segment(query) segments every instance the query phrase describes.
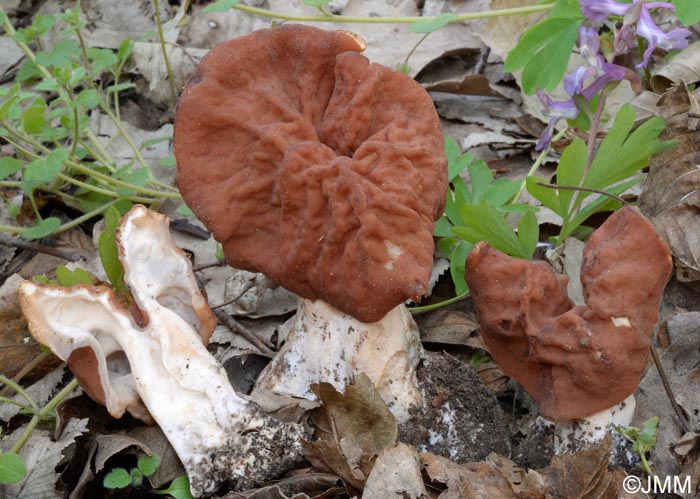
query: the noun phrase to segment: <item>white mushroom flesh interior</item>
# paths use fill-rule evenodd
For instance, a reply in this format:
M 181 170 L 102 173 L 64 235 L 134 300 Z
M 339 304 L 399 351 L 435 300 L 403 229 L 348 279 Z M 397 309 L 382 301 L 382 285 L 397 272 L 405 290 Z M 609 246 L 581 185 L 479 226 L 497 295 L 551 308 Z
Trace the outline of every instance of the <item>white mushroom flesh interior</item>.
M 310 388 L 312 384 L 320 382 L 332 383 L 341 393 L 358 373 L 366 373 L 399 422 L 408 420 L 411 408 L 421 406 L 422 400 L 416 377 L 416 369 L 422 354 L 422 349 L 417 326 L 405 306 L 401 305 L 391 310 L 381 321 L 369 324 L 360 322 L 320 300 L 300 299 L 294 325 L 284 345 L 273 360 L 261 374 L 252 395 L 253 399 L 270 412 L 295 403 L 295 399 L 316 400 Z
M 124 217 L 118 234 L 119 256 L 125 271 L 125 280 L 136 303 L 147 319 L 147 325 L 140 327 L 129 312 L 119 304 L 112 289 L 105 286 L 74 286 L 70 288 L 25 282 L 20 286 L 20 301 L 34 338 L 51 348 L 57 356 L 67 361 L 75 351 L 87 347 L 92 353 L 94 376 L 99 378 L 105 404 L 112 416 L 119 417 L 126 411 L 146 421 L 152 416 L 168 438 L 187 470 L 193 495 L 197 496 L 213 492 L 226 481 L 237 488 L 250 486 L 258 481 L 272 478 L 301 455 L 300 426 L 277 422 L 264 415 L 256 406 L 235 393 L 224 370 L 209 353 L 204 344 L 216 323 L 211 310 L 197 287 L 189 261 L 170 239 L 167 218 L 138 205 Z

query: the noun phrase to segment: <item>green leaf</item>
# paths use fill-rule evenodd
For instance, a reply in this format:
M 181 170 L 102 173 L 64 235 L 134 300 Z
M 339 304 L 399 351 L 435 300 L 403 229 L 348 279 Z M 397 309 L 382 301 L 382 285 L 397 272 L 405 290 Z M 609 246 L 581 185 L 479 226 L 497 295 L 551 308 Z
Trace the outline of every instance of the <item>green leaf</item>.
M 697 0 L 672 0 L 676 8 L 676 12 L 680 21 L 687 26 L 700 22 L 700 2 Z
M 112 68 L 118 63 L 117 55 L 113 51 L 106 49 L 92 47 L 87 49 L 87 54 L 90 61 L 90 69 L 92 74 L 98 74 L 107 69 Z
M 24 167 L 24 162 L 12 157 L 4 157 L 0 159 L 0 180 L 3 180 L 9 176 L 20 171 Z
M 106 212 L 104 217 L 105 223 L 105 229 L 99 237 L 98 251 L 103 267 L 108 278 L 114 288 L 118 292 L 126 292 L 126 287 L 123 277 L 124 275 L 124 270 L 119 259 L 119 253 L 116 238 L 116 231 L 119 225 L 121 216 L 118 210 L 112 205 Z
M 177 214 L 188 217 L 194 217 L 194 213 L 192 211 L 188 206 L 183 203 L 176 211 Z
M 48 278 L 49 277 L 44 274 L 40 274 L 32 277 L 32 281 L 38 283 L 57 285 L 58 285 L 57 281 L 52 280 Z
M 526 187 L 529 193 L 538 200 L 545 206 L 557 214 L 563 216 L 561 205 L 559 198 L 559 192 L 555 189 L 545 187 L 537 184 L 540 183 L 549 184 L 544 178 L 536 176 L 528 176 L 526 179 Z
M 457 142 L 448 135 L 444 135 L 444 148 L 447 160 L 449 165 L 457 161 L 461 154 L 461 150 Z M 451 181 L 452 177 L 451 175 L 450 179 Z
M 133 51 L 134 43 L 132 39 L 128 38 L 122 41 L 117 52 L 117 58 L 119 62 L 120 68 L 124 64 L 129 57 Z
M 37 99 L 21 114 L 21 125 L 26 132 L 32 135 L 36 135 L 42 133 L 46 127 L 46 117 L 47 103 L 42 99 Z
M 174 155 L 170 155 L 166 156 L 161 159 L 160 164 L 161 167 L 168 167 L 168 168 L 177 166 L 176 165 L 176 161 Z
M 661 142 L 658 137 L 666 127 L 665 121 L 660 117 L 651 118 L 631 133 L 635 119 L 635 113 L 633 107 L 629 104 L 625 104 L 619 111 L 611 129 L 601 145 L 590 167 L 584 186 L 599 189 L 603 189 L 620 181 L 632 176 L 648 165 L 650 156 L 675 147 L 676 142 Z
M 26 475 L 26 467 L 19 455 L 15 453 L 6 453 L 0 455 L 0 484 L 7 484 L 20 482 Z
M 134 468 L 130 470 L 131 479 L 131 483 L 135 486 L 137 487 L 141 486 L 141 485 L 143 481 L 144 475 L 141 470 L 137 468 Z
M 640 433 L 639 434 L 637 441 L 640 451 L 647 452 L 653 448 L 656 442 L 656 436 L 659 426 L 659 418 L 656 416 L 653 417 L 644 422 Z
M 450 271 L 457 295 L 468 291 L 468 287 L 465 280 L 466 260 L 469 253 L 473 247 L 473 243 L 465 241 L 460 241 L 454 248 L 450 256 Z
M 452 237 L 452 225 L 445 215 L 441 216 L 435 223 L 434 234 L 435 237 Z
M 136 88 L 136 85 L 133 83 L 121 83 L 123 84 L 112 85 L 106 88 L 107 93 L 113 93 L 122 91 L 127 89 Z
M 44 66 L 60 68 L 65 67 L 71 63 L 71 61 L 79 58 L 81 54 L 80 46 L 77 41 L 70 39 L 60 41 L 54 45 L 53 49 L 49 51 L 44 51 L 37 54 L 36 59 L 37 63 Z
M 194 499 L 191 494 L 188 478 L 185 474 L 173 480 L 168 488 L 159 490 L 151 490 L 150 492 L 154 494 L 165 495 L 169 495 L 176 499 Z
M 141 142 L 140 149 L 141 150 L 148 147 L 162 143 L 171 141 L 173 137 L 172 138 L 172 134 L 167 136 L 159 137 Z
M 553 17 L 535 25 L 526 30 L 517 45 L 507 56 L 504 67 L 506 71 L 513 72 L 523 68 L 522 81 L 522 87 L 526 94 L 533 94 L 537 88 L 552 90 L 563 78 L 572 51 L 577 38 L 581 20 L 561 17 Z
M 80 284 L 94 285 L 95 281 L 89 272 L 81 268 L 76 268 L 74 272 L 62 265 L 56 267 L 56 276 L 59 284 L 62 286 L 68 287 Z
M 430 33 L 439 29 L 458 18 L 457 14 L 451 13 L 443 13 L 433 18 L 422 19 L 412 23 L 409 27 L 409 32 L 420 33 Z
M 50 217 L 40 221 L 40 222 L 24 231 L 21 236 L 25 239 L 29 240 L 38 239 L 47 236 L 55 231 L 60 227 L 61 223 L 60 219 L 56 217 Z
M 531 259 L 539 240 L 539 225 L 536 217 L 533 212 L 528 212 L 523 215 L 518 224 L 518 237 L 526 254 L 530 255 L 527 258 Z
M 218 0 L 215 2 L 205 7 L 202 12 L 206 13 L 213 12 L 225 12 L 229 10 L 239 3 L 241 0 Z
M 6 12 L 0 11 L 0 24 L 4 24 L 7 18 L 7 17 L 5 13 Z
M 499 208 L 503 207 L 507 202 L 514 198 L 519 191 L 524 180 L 515 181 L 507 178 L 499 178 L 489 186 L 489 187 L 482 197 L 483 200 L 487 200 L 495 206 Z
M 99 105 L 100 99 L 100 94 L 96 90 L 92 89 L 84 89 L 77 95 L 73 102 L 74 107 L 79 105 L 85 107 L 88 109 L 93 109 Z
M 136 187 L 143 187 L 150 181 L 154 179 L 149 168 L 140 168 L 130 172 L 120 179 Z M 134 194 L 135 191 L 127 187 L 118 187 L 117 192 L 121 195 L 126 196 Z
M 16 105 L 19 100 L 19 96 L 15 95 L 10 97 L 6 100 L 0 104 L 0 119 L 5 119 L 9 118 L 12 113 L 14 107 L 16 109 Z
M 494 177 L 490 169 L 483 160 L 478 160 L 468 165 L 469 177 L 469 181 L 471 186 L 472 196 L 472 200 L 475 204 L 482 200 L 484 195 L 488 190 L 490 185 L 493 181 Z
M 510 255 L 525 258 L 530 258 L 514 231 L 508 224 L 499 210 L 487 201 L 483 201 L 479 204 L 466 203 L 462 206 L 461 211 L 462 218 L 469 231 L 459 230 L 464 228 L 454 227 L 453 232 L 460 237 L 464 236 L 474 243 L 472 231 L 481 235 L 481 239 L 485 240 L 494 247 Z
M 161 460 L 158 454 L 151 456 L 143 456 L 139 457 L 137 465 L 139 470 L 147 477 L 155 473 L 161 461 Z
M 303 0 L 303 4 L 318 8 L 331 2 L 333 0 Z
M 581 11 L 579 0 L 556 0 L 554 7 L 550 13 L 550 17 L 561 17 L 582 20 L 584 17 Z
M 217 244 L 217 249 L 215 253 L 215 257 L 219 260 L 225 260 L 225 254 L 223 248 L 221 244 Z
M 32 22 L 32 26 L 40 36 L 46 34 L 54 25 L 56 20 L 53 15 L 37 14 Z
M 576 139 L 563 151 L 557 170 L 557 183 L 563 186 L 570 186 L 577 187 L 581 184 L 587 165 L 587 145 L 580 139 Z M 572 213 L 571 201 L 577 195 L 577 191 L 566 189 L 560 189 L 558 194 L 560 205 L 560 213 L 565 214 Z M 578 192 L 577 201 L 577 205 L 591 193 L 585 192 Z
M 104 478 L 103 482 L 103 486 L 108 489 L 116 489 L 125 488 L 132 484 L 132 478 L 130 474 L 126 469 L 122 468 L 115 468 L 108 473 Z
M 61 170 L 64 161 L 68 160 L 69 152 L 64 149 L 57 149 L 44 158 L 38 159 L 31 162 L 26 168 L 24 174 L 24 180 L 32 182 L 47 183 L 53 181 Z

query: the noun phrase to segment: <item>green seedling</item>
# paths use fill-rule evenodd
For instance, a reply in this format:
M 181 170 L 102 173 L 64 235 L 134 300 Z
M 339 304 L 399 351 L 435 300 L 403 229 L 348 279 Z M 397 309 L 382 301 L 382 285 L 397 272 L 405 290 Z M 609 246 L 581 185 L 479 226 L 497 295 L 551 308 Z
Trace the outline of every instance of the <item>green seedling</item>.
M 129 470 L 119 467 L 112 470 L 104 477 L 103 486 L 108 489 L 120 489 L 132 486 L 137 487 L 141 486 L 145 477 L 149 477 L 155 473 L 160 463 L 160 458 L 157 454 L 152 456 L 140 456 L 137 462 L 137 466 Z
M 659 418 L 654 416 L 643 423 L 642 428 L 623 426 L 616 426 L 616 430 L 622 434 L 633 443 L 633 450 L 640 456 L 640 467 L 647 476 L 654 476 L 651 462 L 647 461 L 646 454 L 653 448 L 656 443 L 656 438 L 659 428 Z

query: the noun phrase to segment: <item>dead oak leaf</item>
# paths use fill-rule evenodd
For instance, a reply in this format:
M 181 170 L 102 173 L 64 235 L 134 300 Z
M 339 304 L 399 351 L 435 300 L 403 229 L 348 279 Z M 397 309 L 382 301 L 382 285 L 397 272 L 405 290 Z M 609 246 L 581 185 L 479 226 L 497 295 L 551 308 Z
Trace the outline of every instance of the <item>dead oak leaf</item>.
M 311 417 L 316 429 L 314 433 L 315 441 L 304 443 L 304 451 L 307 458 L 318 470 L 335 473 L 353 487 L 361 491 L 377 457 L 383 450 L 396 442 L 398 431 L 396 420 L 366 374 L 360 374 L 352 385 L 347 385 L 345 393 L 341 394 L 329 383 L 320 383 L 311 387 L 323 406 L 311 411 Z

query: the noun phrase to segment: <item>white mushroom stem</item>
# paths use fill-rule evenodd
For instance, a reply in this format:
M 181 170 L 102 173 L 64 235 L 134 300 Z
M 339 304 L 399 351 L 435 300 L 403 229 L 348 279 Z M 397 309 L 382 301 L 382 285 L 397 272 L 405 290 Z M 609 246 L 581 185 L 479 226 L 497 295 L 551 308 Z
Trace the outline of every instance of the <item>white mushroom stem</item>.
M 125 270 L 125 281 L 148 323 L 142 328 L 118 301 L 112 289 L 105 286 L 74 286 L 69 288 L 25 282 L 20 286 L 20 301 L 33 336 L 82 374 L 79 378 L 93 379 L 93 395 L 102 399 L 112 416 L 119 417 L 127 410 L 144 420 L 152 416 L 173 446 L 188 473 L 192 495 L 199 496 L 211 493 L 225 483 L 244 488 L 279 474 L 301 456 L 301 430 L 299 426 L 277 422 L 264 415 L 256 406 L 235 393 L 224 370 L 208 352 L 203 342 L 211 312 L 196 286 L 189 261 L 170 239 L 167 218 L 137 206 L 124 217 L 119 233 L 120 259 Z M 80 351 L 81 364 L 71 355 Z
M 416 377 L 416 369 L 422 354 L 422 349 L 418 329 L 411 315 L 403 304 L 390 311 L 381 321 L 369 324 L 363 323 L 320 300 L 300 299 L 294 325 L 280 351 L 259 377 L 252 397 L 268 411 L 276 410 L 304 399 L 311 401 L 317 399 L 309 386 L 321 382 L 331 383 L 340 392 L 360 373 L 366 373 L 399 422 L 408 420 L 410 408 L 421 405 L 422 400 Z
M 557 455 L 569 452 L 576 452 L 593 448 L 599 445 L 612 428 L 618 425 L 630 426 L 635 408 L 635 398 L 631 394 L 626 400 L 617 405 L 587 417 L 564 423 L 555 423 L 542 418 L 538 418 L 547 426 L 553 426 L 554 436 L 554 450 Z

